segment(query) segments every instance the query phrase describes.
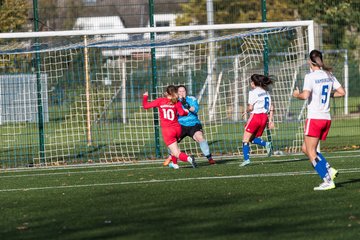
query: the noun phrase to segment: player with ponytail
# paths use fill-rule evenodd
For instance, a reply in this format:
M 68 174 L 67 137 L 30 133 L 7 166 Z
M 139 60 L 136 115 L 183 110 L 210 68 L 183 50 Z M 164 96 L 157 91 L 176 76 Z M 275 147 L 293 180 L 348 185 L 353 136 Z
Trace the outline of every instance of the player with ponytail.
M 332 73 L 332 69 L 324 64 L 322 53 L 317 50 L 311 50 L 308 62 L 311 72 L 305 75 L 303 90 L 301 93 L 297 87 L 293 93 L 293 97 L 303 100 L 308 100 L 307 110 L 308 108 L 307 118 L 305 124 L 304 135 L 304 142 L 302 146 L 302 150 L 308 157 L 312 165 L 323 181 L 319 186 L 314 188 L 314 190 L 329 190 L 335 188 L 334 178 L 335 178 L 338 172 L 336 169 L 332 168 L 323 155 L 317 151 L 319 140 L 325 140 L 329 131 L 331 123 L 330 106 L 330 97 L 341 97 L 345 95 L 345 91 L 338 81 Z
M 251 77 L 251 85 L 250 83 L 252 89 L 249 93 L 248 102 L 248 106 L 246 111 L 243 115 L 250 113 L 250 116 L 244 129 L 243 140 L 243 151 L 244 161 L 240 165 L 241 167 L 246 166 L 250 163 L 250 143 L 256 144 L 265 147 L 269 157 L 271 155 L 272 147 L 272 143 L 264 141 L 259 137 L 261 137 L 266 126 L 270 129 L 274 129 L 273 117 L 273 113 L 274 109 L 269 92 L 269 86 L 274 82 L 270 77 L 258 74 L 253 74 Z
M 178 121 L 178 114 L 183 116 L 188 114 L 188 110 L 184 110 L 181 104 L 178 100 L 177 88 L 173 85 L 169 85 L 166 89 L 166 91 L 163 97 L 155 99 L 154 101 L 148 102 L 148 92 L 143 93 L 143 108 L 146 109 L 157 107 L 159 111 L 160 120 L 160 124 L 162 129 L 162 133 L 163 139 L 165 143 L 174 157 L 173 166 L 174 169 L 178 169 L 177 158 L 182 161 L 189 162 L 194 168 L 197 166 L 194 157 L 189 156 L 185 153 L 180 151 L 177 140 L 180 138 L 181 132 L 181 127 Z
M 211 152 L 208 143 L 205 138 L 202 126 L 198 114 L 199 109 L 199 105 L 197 99 L 193 96 L 187 96 L 187 89 L 185 85 L 180 85 L 176 87 L 179 98 L 179 102 L 180 101 L 184 109 L 189 109 L 189 114 L 185 116 L 179 116 L 179 123 L 182 129 L 182 133 L 178 141 L 179 142 L 186 137 L 191 137 L 195 141 L 199 143 L 201 151 L 208 160 L 208 164 L 215 164 L 215 161 L 213 160 Z M 165 166 L 169 165 L 170 161 L 172 160 L 173 156 L 170 155 L 164 162 L 163 165 Z

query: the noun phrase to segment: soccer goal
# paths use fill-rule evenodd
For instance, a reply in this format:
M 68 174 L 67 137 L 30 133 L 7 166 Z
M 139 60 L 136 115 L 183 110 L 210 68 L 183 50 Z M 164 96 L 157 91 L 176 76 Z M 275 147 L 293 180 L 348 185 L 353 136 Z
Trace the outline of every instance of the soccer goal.
M 314 49 L 313 21 L 295 21 L 242 24 L 233 24 L 148 28 L 24 33 L 0 33 L 0 120 L 1 125 L 0 162 L 2 168 L 21 167 L 28 163 L 47 166 L 71 164 L 108 163 L 159 159 L 167 155 L 167 150 L 162 141 L 157 111 L 141 109 L 142 93 L 149 90 L 151 100 L 162 95 L 166 86 L 170 84 L 183 84 L 187 86 L 189 95 L 197 96 L 200 106 L 199 116 L 212 152 L 215 157 L 240 155 L 243 129 L 246 120 L 241 117 L 247 103 L 250 76 L 255 73 L 263 74 L 266 67 L 276 81 L 271 91 L 276 110 L 275 115 L 276 129 L 263 136 L 272 139 L 275 150 L 292 153 L 301 151 L 303 119 L 303 101 L 292 99 L 291 94 L 295 86 L 301 86 L 303 77 L 307 71 L 306 60 L 309 50 Z M 190 139 L 184 139 L 180 147 L 189 153 L 201 156 L 199 146 Z M 252 146 L 252 154 L 263 154 L 264 150 Z M 26 87 L 30 77 L 32 87 Z M 156 37 L 147 37 L 151 31 Z M 116 38 L 127 34 L 129 38 Z M 161 38 L 157 39 L 155 34 L 160 34 Z M 23 116 L 32 116 L 31 120 Z

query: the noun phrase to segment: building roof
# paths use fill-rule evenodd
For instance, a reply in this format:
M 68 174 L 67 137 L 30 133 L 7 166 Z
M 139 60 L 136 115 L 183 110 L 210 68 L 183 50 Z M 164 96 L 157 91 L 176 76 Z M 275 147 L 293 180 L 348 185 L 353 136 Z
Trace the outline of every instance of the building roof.
M 92 30 L 109 29 L 120 28 L 124 28 L 124 24 L 119 16 L 105 16 L 103 17 L 81 17 L 77 18 L 73 29 L 76 30 Z

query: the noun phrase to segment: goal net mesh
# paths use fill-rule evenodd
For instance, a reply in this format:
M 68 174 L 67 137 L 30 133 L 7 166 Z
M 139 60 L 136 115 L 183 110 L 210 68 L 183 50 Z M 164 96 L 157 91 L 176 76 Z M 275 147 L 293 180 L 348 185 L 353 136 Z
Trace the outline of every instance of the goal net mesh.
M 165 158 L 168 151 L 161 138 L 161 129 L 154 125 L 158 117 L 154 110 L 142 110 L 142 94 L 148 90 L 150 100 L 160 97 L 168 84 L 187 85 L 188 95 L 197 97 L 200 107 L 198 115 L 202 123 L 206 139 L 215 158 L 241 155 L 243 128 L 247 119 L 241 116 L 246 107 L 251 75 L 255 73 L 263 74 L 266 67 L 275 80 L 271 92 L 275 110 L 274 117 L 276 128 L 263 134 L 263 139 L 271 138 L 275 152 L 292 153 L 301 151 L 303 122 L 305 107 L 304 102 L 292 100 L 291 93 L 295 86 L 302 86 L 302 80 L 307 70 L 306 59 L 308 51 L 307 28 L 299 26 L 259 29 L 215 31 L 213 37 L 209 38 L 207 32 L 163 33 L 151 40 L 149 34 L 128 35 L 130 40 L 124 41 L 122 34 L 109 35 L 57 37 L 18 39 L 0 39 L 0 137 L 0 163 L 2 168 L 21 167 L 29 163 L 34 164 L 57 165 L 91 163 L 108 163 Z M 182 150 L 198 157 L 203 156 L 198 144 L 190 138 L 186 138 L 179 144 Z M 264 149 L 252 145 L 252 154 L 265 154 Z

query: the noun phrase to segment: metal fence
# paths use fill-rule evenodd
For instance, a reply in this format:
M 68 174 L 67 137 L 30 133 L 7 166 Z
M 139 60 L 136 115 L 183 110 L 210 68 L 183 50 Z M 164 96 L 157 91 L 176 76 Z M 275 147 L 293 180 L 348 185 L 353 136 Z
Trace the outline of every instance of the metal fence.
M 334 67 L 334 73 L 347 90 L 347 98 L 332 100 L 332 114 L 334 121 L 329 137 L 322 148 L 331 150 L 360 148 L 360 45 L 359 22 L 360 3 L 337 1 L 301 1 L 297 0 L 287 1 L 254 1 L 166 0 L 156 1 L 126 0 L 35 0 L 21 6 L 1 3 L 0 16 L 4 18 L 16 12 L 18 21 L 0 23 L 0 32 L 30 31 L 95 30 L 148 27 L 152 26 L 167 27 L 207 24 L 236 23 L 249 23 L 265 21 L 315 20 L 315 47 L 323 51 L 325 62 Z M 102 144 L 96 146 L 80 148 L 77 144 L 87 133 L 81 130 L 86 124 L 83 119 L 74 119 L 74 114 L 86 115 L 83 111 L 87 98 L 79 90 L 84 81 L 84 76 L 77 71 L 68 69 L 83 69 L 84 63 L 82 48 L 75 51 L 55 51 L 56 55 L 40 54 L 40 69 L 51 74 L 42 76 L 44 91 L 40 89 L 43 106 L 43 120 L 53 125 L 45 125 L 55 137 L 51 138 L 45 143 L 39 143 L 37 120 L 38 115 L 36 90 L 34 72 L 36 59 L 25 54 L 20 58 L 8 59 L 5 53 L 0 60 L 1 112 L 6 112 L 7 119 L 0 120 L 4 125 L 1 134 L 2 147 L 1 154 L 2 167 L 18 167 L 27 162 L 35 162 L 42 158 L 38 151 L 38 145 L 45 145 L 43 152 L 49 151 L 55 156 L 70 156 L 74 159 L 80 159 L 72 162 L 92 161 L 93 152 L 105 150 Z M 114 49 L 95 50 L 88 56 L 103 56 L 90 59 L 97 68 L 92 77 L 93 83 L 106 86 L 100 91 L 90 93 L 99 97 L 99 109 L 109 112 L 101 103 L 108 96 L 111 108 L 116 109 L 115 115 L 109 117 L 119 123 L 126 123 L 124 112 L 132 112 L 139 106 L 139 89 L 150 86 L 151 64 L 147 57 L 131 55 L 132 64 L 137 64 L 136 71 L 130 69 L 125 61 L 119 58 L 104 60 L 115 55 Z M 108 41 L 146 41 L 153 37 L 159 40 L 167 38 L 166 33 L 153 36 L 146 34 L 116 34 Z M 195 71 L 188 74 L 186 69 L 174 69 L 186 65 L 177 63 L 175 57 L 173 66 L 168 66 L 169 62 L 160 62 L 171 72 L 183 71 L 185 76 L 196 79 L 204 76 L 193 76 Z M 116 97 L 118 92 L 105 90 L 115 88 L 118 83 L 118 91 L 127 91 L 130 103 L 127 109 L 120 110 L 122 102 Z M 105 141 L 102 131 L 113 132 L 112 125 L 107 121 L 105 125 L 98 125 L 98 138 Z M 18 97 L 20 102 L 23 95 L 32 100 L 24 105 L 10 105 L 9 101 Z M 5 51 L 4 46 L 11 44 L 0 38 L 0 51 Z M 114 80 L 124 78 L 130 79 L 128 86 Z M 183 51 L 174 52 L 170 49 L 166 49 L 174 56 L 183 56 Z M 118 146 L 108 146 L 109 155 L 113 153 Z M 102 113 L 92 120 L 96 123 L 102 121 Z M 200 91 L 202 83 L 194 86 L 194 91 Z M 167 56 L 168 52 L 158 52 L 158 57 Z M 128 143 L 124 140 L 119 142 L 126 149 Z M 62 129 L 76 129 L 70 134 Z M 228 154 L 219 150 L 215 155 Z M 16 138 L 20 133 L 22 128 L 23 138 Z M 298 128 L 296 124 L 291 123 L 293 129 Z M 74 106 L 68 105 L 71 101 L 76 102 Z M 59 144 L 66 139 L 67 145 Z M 75 41 L 65 38 L 60 41 Z M 277 72 L 273 69 L 268 69 L 270 73 Z M 12 89 L 9 80 L 16 87 Z M 48 150 L 46 144 L 53 144 Z M 111 156 L 114 161 L 121 159 Z M 61 128 L 57 128 L 57 123 L 61 124 Z M 217 137 L 210 136 L 216 142 Z M 313 8 L 314 2 L 319 7 Z M 225 131 L 222 126 L 218 131 Z M 108 69 L 118 69 L 113 72 Z M 44 48 L 51 47 L 43 44 Z M 14 127 L 16 122 L 21 124 Z M 302 79 L 298 80 L 301 86 Z M 55 59 L 57 63 L 51 63 Z
M 24 7 L 26 15 L 24 24 L 14 24 L 12 29 L 4 28 L 5 31 L 32 31 L 36 24 L 39 31 L 55 31 L 81 29 L 133 28 L 150 26 L 151 15 L 155 26 L 178 26 L 202 24 L 240 23 L 262 22 L 265 13 L 267 21 L 315 20 L 316 48 L 323 50 L 331 50 L 346 49 L 348 54 L 349 78 L 352 83 L 350 89 L 351 95 L 360 95 L 359 77 L 360 45 L 359 34 L 360 24 L 360 3 L 356 1 L 347 1 L 329 0 L 320 2 L 296 0 L 287 1 L 283 0 L 258 0 L 242 1 L 220 0 L 127 0 L 29 0 Z M 19 11 L 18 6 L 2 3 L 3 12 Z M 143 36 L 132 35 L 134 41 Z

